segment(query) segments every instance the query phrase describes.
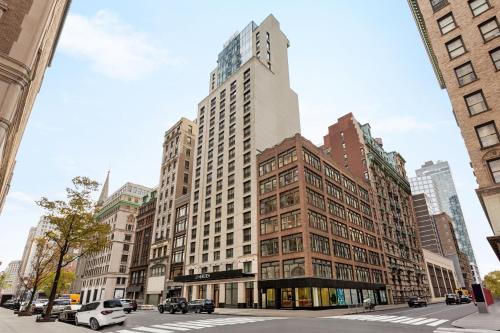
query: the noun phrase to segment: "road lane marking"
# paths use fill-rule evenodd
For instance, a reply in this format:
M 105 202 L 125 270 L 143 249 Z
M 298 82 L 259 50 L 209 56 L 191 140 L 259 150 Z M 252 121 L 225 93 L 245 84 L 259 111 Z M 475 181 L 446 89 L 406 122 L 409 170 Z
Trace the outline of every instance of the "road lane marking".
M 181 331 L 185 331 L 192 330 L 189 328 L 177 327 L 169 325 L 152 325 L 152 327 L 162 328 L 174 330 Z
M 425 320 L 414 323 L 411 324 L 413 325 L 420 325 L 432 322 L 439 320 L 440 319 L 434 318 L 427 318 L 429 319 L 425 319 Z
M 437 326 L 443 323 L 449 321 L 445 319 L 441 319 L 443 320 L 439 320 L 435 322 L 426 324 L 426 325 L 431 326 Z
M 421 318 L 422 317 L 418 318 L 412 318 L 408 320 L 404 321 L 399 322 L 402 324 L 410 324 L 423 320 L 427 319 L 425 318 Z
M 133 330 L 140 331 L 155 333 L 171 333 L 173 332 L 168 330 L 155 328 L 140 326 L 142 327 L 136 327 L 132 328 Z M 137 333 L 139 332 L 134 332 Z

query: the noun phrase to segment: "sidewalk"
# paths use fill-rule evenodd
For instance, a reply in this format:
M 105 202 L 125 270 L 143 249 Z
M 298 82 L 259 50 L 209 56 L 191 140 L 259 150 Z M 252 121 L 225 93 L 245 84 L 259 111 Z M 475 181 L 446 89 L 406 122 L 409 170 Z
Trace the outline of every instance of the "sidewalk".
M 496 300 L 494 304 L 488 307 L 489 313 L 480 313 L 476 312 L 457 320 L 452 323 L 452 325 L 458 328 L 471 329 L 500 330 L 500 301 Z
M 85 328 L 57 322 L 43 323 L 36 323 L 35 320 L 36 316 L 24 317 L 20 317 L 13 314 L 13 311 L 6 309 L 0 307 L 0 333 L 80 333 L 89 332 L 89 330 Z
M 270 309 L 258 309 L 236 308 L 216 308 L 214 313 L 221 315 L 259 316 L 286 317 L 312 318 L 342 315 L 359 313 L 372 312 L 401 308 L 407 308 L 408 304 L 398 304 L 394 305 L 380 305 L 376 306 L 375 310 L 369 311 L 362 308 L 329 309 L 325 310 L 302 310 Z

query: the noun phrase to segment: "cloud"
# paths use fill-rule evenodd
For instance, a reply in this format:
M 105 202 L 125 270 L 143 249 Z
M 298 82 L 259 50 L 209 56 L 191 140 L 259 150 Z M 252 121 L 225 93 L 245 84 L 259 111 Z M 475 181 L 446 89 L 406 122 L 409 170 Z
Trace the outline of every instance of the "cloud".
M 134 80 L 142 78 L 150 74 L 163 65 L 174 65 L 181 64 L 182 60 L 171 57 L 165 49 L 155 46 L 147 35 L 137 31 L 131 26 L 123 22 L 113 13 L 105 10 L 99 10 L 92 18 L 77 14 L 68 14 L 60 42 L 61 51 L 77 58 L 88 60 L 92 69 L 113 79 Z
M 16 191 L 14 192 L 10 192 L 8 195 L 9 199 L 16 200 L 14 201 L 25 203 L 29 203 L 33 204 L 37 199 L 33 196 L 27 193 L 20 191 Z

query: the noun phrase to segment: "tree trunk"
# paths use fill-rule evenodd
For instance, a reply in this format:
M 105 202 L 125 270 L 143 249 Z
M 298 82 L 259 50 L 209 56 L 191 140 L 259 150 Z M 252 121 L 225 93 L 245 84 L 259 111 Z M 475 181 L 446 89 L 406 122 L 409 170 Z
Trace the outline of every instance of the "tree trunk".
M 44 318 L 49 319 L 51 315 L 52 307 L 53 309 L 53 302 L 55 298 L 58 284 L 61 272 L 63 260 L 66 253 L 66 251 L 61 251 L 58 261 L 57 265 L 54 279 L 46 310 L 44 314 Z

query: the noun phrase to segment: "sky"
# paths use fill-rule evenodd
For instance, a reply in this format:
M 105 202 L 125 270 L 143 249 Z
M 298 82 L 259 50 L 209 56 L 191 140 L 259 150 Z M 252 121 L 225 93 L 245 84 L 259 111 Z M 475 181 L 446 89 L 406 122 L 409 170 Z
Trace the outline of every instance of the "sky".
M 11 189 L 0 217 L 0 271 L 9 261 L 21 258 L 29 228 L 36 225 L 42 213 L 34 202 L 41 197 L 63 198 L 65 188 L 75 176 L 87 176 L 102 182 L 110 169 L 110 191 L 115 190 L 128 181 L 152 187 L 158 182 L 164 132 L 181 117 L 195 118 L 197 105 L 208 93 L 209 73 L 215 68 L 217 56 L 226 40 L 253 20 L 258 24 L 272 13 L 280 22 L 282 30 L 290 40 L 289 63 L 291 86 L 299 95 L 302 135 L 320 145 L 329 125 L 350 111 L 360 123 L 371 123 L 372 135 L 383 138 L 385 150 L 398 150 L 407 161 L 407 171 L 410 176 L 427 160 L 449 160 L 481 275 L 500 268 L 498 261 L 485 238 L 492 233 L 475 193 L 476 183 L 459 129 L 454 120 L 446 91 L 439 87 L 406 1 L 314 1 L 275 0 L 237 1 L 173 1 L 151 0 L 138 2 L 129 0 L 73 0 L 51 67 L 47 70 L 20 147 Z

